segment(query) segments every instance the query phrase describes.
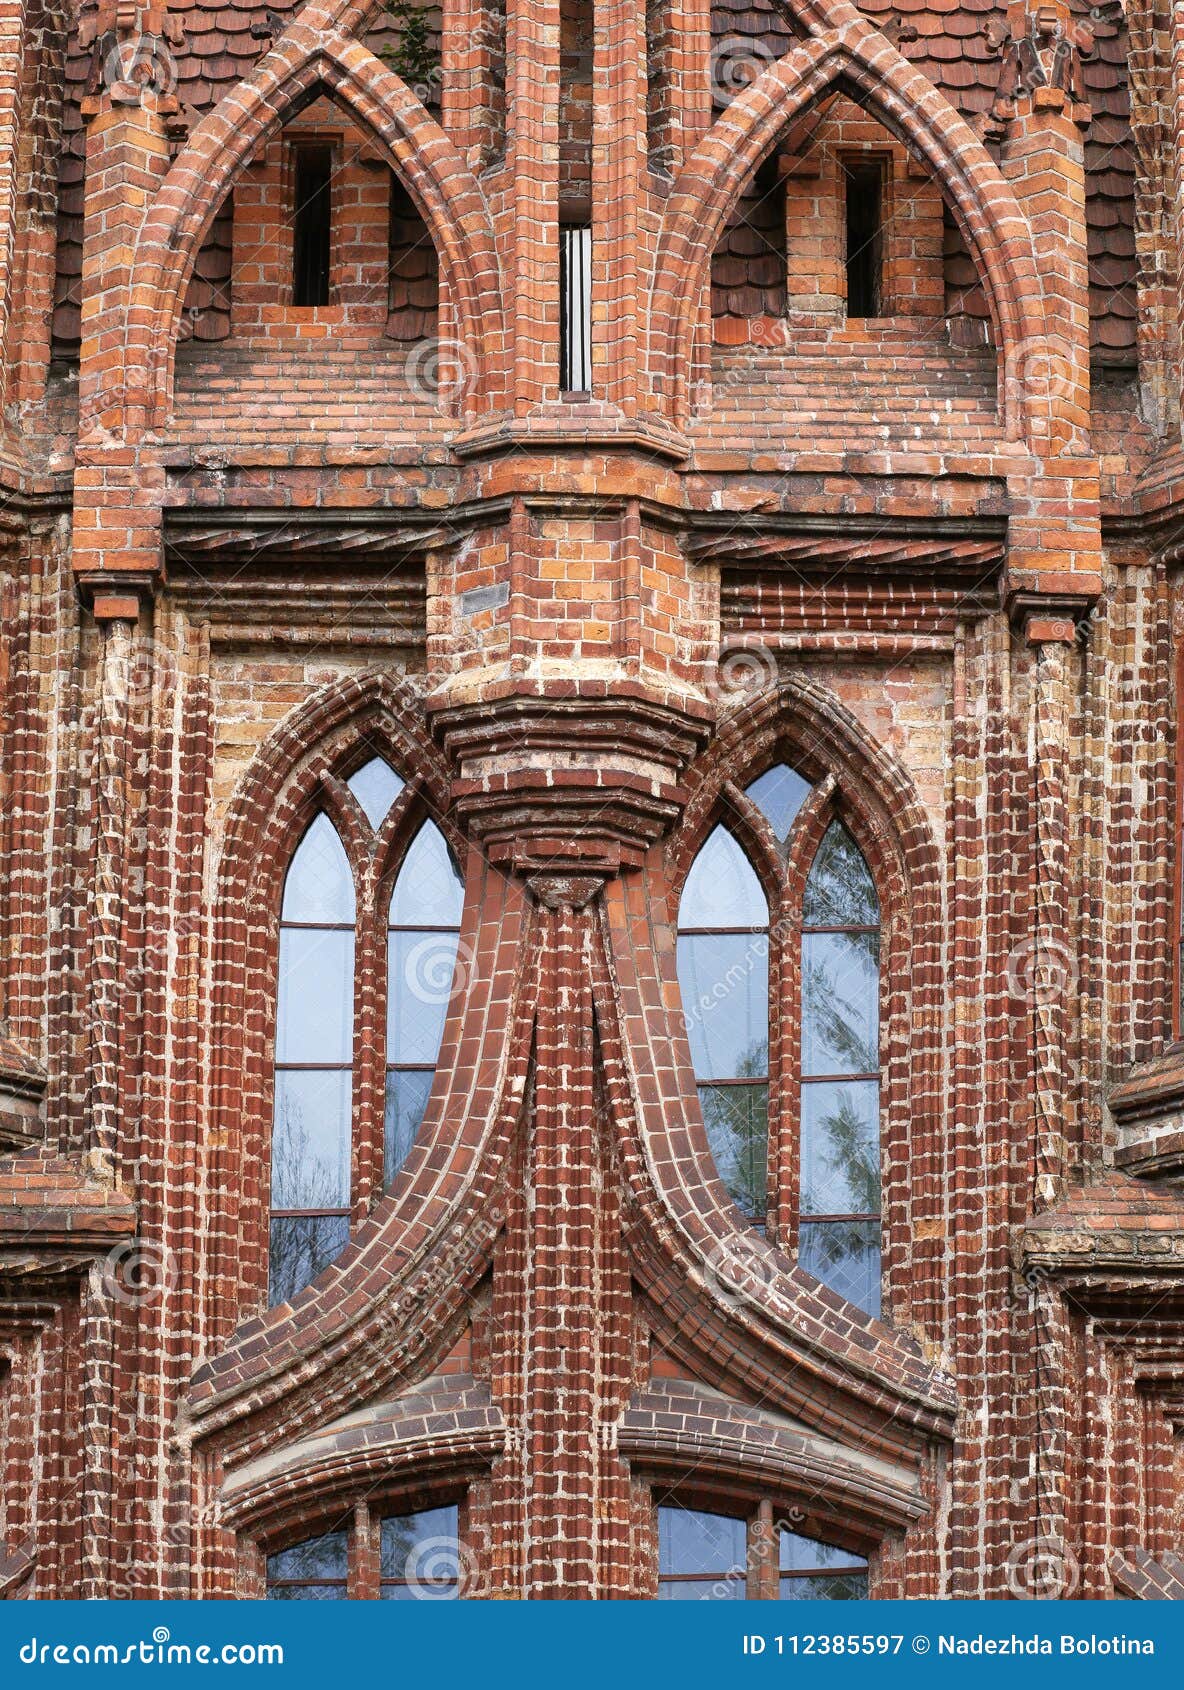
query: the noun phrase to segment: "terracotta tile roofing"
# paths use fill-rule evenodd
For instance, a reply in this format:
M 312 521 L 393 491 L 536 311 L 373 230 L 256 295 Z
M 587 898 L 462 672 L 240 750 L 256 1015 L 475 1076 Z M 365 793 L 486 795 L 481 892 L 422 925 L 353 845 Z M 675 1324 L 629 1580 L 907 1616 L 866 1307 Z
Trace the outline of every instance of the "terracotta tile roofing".
M 1133 363 L 1135 342 L 1134 154 L 1130 139 L 1126 24 L 1118 5 L 1089 6 L 1084 0 L 1074 0 L 1074 12 L 1091 21 L 1096 47 L 1082 67 L 1093 118 L 1086 135 L 1087 213 L 1089 236 L 1091 336 L 1094 355 L 1110 363 Z M 932 79 L 965 116 L 979 120 L 990 111 L 1002 63 L 986 43 L 989 22 L 1006 23 L 1007 6 L 999 0 L 858 0 L 865 15 L 883 27 L 896 18 L 900 52 Z M 964 309 L 973 316 L 985 313 L 985 302 L 974 287 L 973 265 L 953 224 L 947 230 L 947 285 L 968 290 Z
M 1133 222 L 1133 152 L 1130 144 L 1125 25 L 1118 4 L 1094 6 L 1074 0 L 1075 8 L 1092 19 L 1097 46 L 1083 69 L 1094 119 L 1086 137 L 1092 331 L 1095 354 L 1112 363 L 1132 363 L 1135 343 L 1135 264 Z M 963 113 L 975 120 L 989 111 L 1002 63 L 985 39 L 988 22 L 1006 20 L 1004 0 L 861 0 L 865 13 L 897 37 L 901 51 L 936 83 Z M 186 24 L 186 40 L 176 51 L 177 95 L 194 116 L 206 112 L 252 67 L 269 43 L 271 27 L 286 20 L 301 0 L 275 0 L 275 5 L 211 4 L 209 0 L 174 0 L 170 10 Z M 66 58 L 67 97 L 60 168 L 58 267 L 54 335 L 59 350 L 66 350 L 78 340 L 84 135 L 78 104 L 90 72 L 90 52 L 80 50 L 74 33 Z M 747 79 L 744 56 L 759 65 L 786 52 L 793 38 L 792 26 L 775 0 L 714 0 L 712 18 L 716 49 L 713 77 L 716 105 L 723 104 Z M 223 292 L 229 262 L 228 217 L 218 218 L 200 257 L 189 303 L 198 308 L 193 320 L 194 339 L 217 339 L 226 332 Z M 956 229 L 947 238 L 949 288 L 966 291 L 963 310 L 980 315 L 985 308 Z M 387 23 L 370 29 L 365 40 L 378 52 L 393 47 L 398 32 Z

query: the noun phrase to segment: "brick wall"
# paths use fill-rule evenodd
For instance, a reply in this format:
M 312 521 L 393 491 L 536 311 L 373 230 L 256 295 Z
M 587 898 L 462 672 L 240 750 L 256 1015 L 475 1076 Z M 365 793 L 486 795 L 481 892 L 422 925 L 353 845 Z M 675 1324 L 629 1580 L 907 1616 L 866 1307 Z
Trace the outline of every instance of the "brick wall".
M 382 1511 L 458 1502 L 475 1592 L 508 1596 L 652 1597 L 658 1498 L 798 1523 L 869 1558 L 874 1596 L 1113 1595 L 1118 1560 L 1170 1548 L 1179 1463 L 1184 1065 L 1179 1046 L 1176 693 L 1181 632 L 1177 115 L 1163 8 L 1097 19 L 1093 57 L 1068 4 L 1025 82 L 994 7 L 856 17 L 812 4 L 793 28 L 776 8 L 513 0 L 432 11 L 414 89 L 395 22 L 343 3 L 273 12 L 177 5 L 151 24 L 151 74 L 122 82 L 120 21 L 11 6 L 0 19 L 0 227 L 15 284 L 0 300 L 0 606 L 0 1434 L 5 1593 L 50 1597 L 257 1595 L 267 1554 L 352 1513 L 356 1588 Z M 857 836 L 882 900 L 884 1318 L 867 1318 L 797 1266 L 794 1215 L 748 1234 L 713 1170 L 679 998 L 672 920 L 691 860 L 747 782 L 777 760 L 797 766 Z M 279 898 L 290 854 L 320 807 L 357 832 L 365 923 L 388 897 L 394 836 L 367 844 L 343 782 L 374 754 L 410 783 L 399 827 L 437 820 L 466 876 L 458 967 L 424 1126 L 389 1191 L 356 1179 L 349 1248 L 288 1306 L 265 1307 Z M 293 306 L 291 146 L 316 139 L 333 146 L 330 304 Z M 559 397 L 558 224 L 592 217 L 594 390 L 576 403 Z M 869 155 L 884 166 L 883 313 L 847 321 L 843 171 Z M 360 1170 L 382 1135 L 382 1053 L 369 1050 L 353 1091 Z M 378 1016 L 387 980 L 371 935 L 356 990 Z M 776 1155 L 796 1159 L 796 1122 L 774 1118 Z

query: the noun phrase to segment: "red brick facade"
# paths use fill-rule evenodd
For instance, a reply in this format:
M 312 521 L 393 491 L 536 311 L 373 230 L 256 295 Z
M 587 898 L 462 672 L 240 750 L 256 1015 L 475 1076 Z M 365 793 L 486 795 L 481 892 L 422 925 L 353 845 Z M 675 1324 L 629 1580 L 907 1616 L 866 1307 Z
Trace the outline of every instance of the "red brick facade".
M 1184 1104 L 1179 895 L 1184 169 L 1184 24 L 1166 0 L 890 6 L 846 0 L 460 0 L 374 12 L 353 0 L 216 8 L 200 0 L 0 0 L 0 1460 L 0 1591 L 35 1598 L 261 1595 L 267 1555 L 333 1528 L 350 1533 L 349 1590 L 374 1594 L 380 1517 L 457 1503 L 468 1594 L 526 1598 L 655 1596 L 659 1502 L 775 1522 L 868 1559 L 873 1597 L 1164 1594 L 1184 1538 Z M 765 1231 L 746 1228 L 712 1162 L 680 998 L 674 926 L 691 861 L 721 820 L 757 866 L 779 848 L 742 789 L 782 762 L 813 788 L 785 877 L 792 906 L 828 821 L 841 821 L 869 868 L 880 907 L 882 1315 L 868 1316 L 797 1263 L 796 963 L 774 967 L 773 1204 Z M 267 1307 L 280 908 L 291 856 L 319 811 L 333 816 L 358 886 L 347 1249 L 291 1301 Z M 406 843 L 433 819 L 465 876 L 458 959 L 428 1108 L 408 1157 L 383 1189 L 385 911 Z M 560 226 L 591 225 L 591 390 L 561 387 Z M 294 293 L 295 157 L 330 148 L 327 304 Z M 879 173 L 876 309 L 856 315 L 847 183 L 870 163 Z M 379 755 L 406 785 L 373 833 L 348 782 Z

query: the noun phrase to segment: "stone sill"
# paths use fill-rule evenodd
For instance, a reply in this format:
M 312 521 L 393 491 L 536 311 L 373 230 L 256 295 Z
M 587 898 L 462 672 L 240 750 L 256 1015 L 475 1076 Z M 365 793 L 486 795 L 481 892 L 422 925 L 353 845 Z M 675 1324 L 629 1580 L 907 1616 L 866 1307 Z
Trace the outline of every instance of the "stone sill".
M 1151 1061 L 1138 1064 L 1110 1090 L 1108 1102 L 1121 1136 L 1115 1155 L 1115 1167 L 1140 1178 L 1168 1178 L 1184 1176 L 1184 1042 L 1177 1042 Z

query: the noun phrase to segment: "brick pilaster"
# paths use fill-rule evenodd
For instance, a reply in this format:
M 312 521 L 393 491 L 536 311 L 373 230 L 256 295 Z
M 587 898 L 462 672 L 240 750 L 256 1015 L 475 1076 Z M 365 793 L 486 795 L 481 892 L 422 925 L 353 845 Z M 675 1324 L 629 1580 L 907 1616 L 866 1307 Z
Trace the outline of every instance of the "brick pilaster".
M 1068 888 L 1069 817 L 1067 792 L 1069 756 L 1069 667 L 1077 627 L 1070 616 L 1029 618 L 1026 633 L 1036 657 L 1032 709 L 1031 754 L 1034 777 L 1034 897 L 1033 956 L 1022 971 L 1028 981 L 1033 1013 L 1034 1103 L 1034 1198 L 1038 1207 L 1051 1205 L 1060 1195 L 1068 1157 L 1065 1130 L 1067 1104 L 1066 1031 L 1076 1012 L 1077 950 L 1070 919 Z
M 559 142 L 559 65 L 560 9 L 558 0 L 507 0 L 507 157 L 511 190 L 501 218 L 509 224 L 508 305 L 507 321 L 511 324 L 513 411 L 522 417 L 541 402 L 559 397 L 558 311 L 559 254 L 557 165 Z
M 622 1345 L 619 1308 L 613 1309 L 610 1259 L 596 1126 L 595 1054 L 591 978 L 599 881 L 594 877 L 540 877 L 532 883 L 538 899 L 540 968 L 535 1050 L 536 1072 L 534 1120 L 528 1160 L 531 1200 L 527 1207 L 526 1296 L 530 1333 L 525 1352 L 524 1429 L 527 1545 L 524 1594 L 531 1599 L 585 1599 L 628 1594 L 629 1487 L 610 1432 L 623 1406 L 620 1372 L 610 1354 Z
M 1041 262 L 1045 332 L 1039 343 L 1029 345 L 1008 379 L 1020 385 L 1019 401 L 1034 459 L 1026 475 L 1014 477 L 1009 578 L 1013 590 L 1066 591 L 1075 576 L 1086 593 L 1098 591 L 1100 562 L 1100 493 L 1097 464 L 1090 445 L 1089 311 L 1084 142 L 1090 112 L 1079 97 L 1076 25 L 1066 0 L 1031 11 L 1022 2 L 1008 8 L 1013 40 L 1031 49 L 1027 66 L 1003 112 L 1005 132 L 1000 164 L 1029 220 Z
M 15 175 L 21 126 L 20 97 L 25 26 L 25 8 L 22 0 L 0 0 L 0 394 L 6 389 L 8 369 L 8 330 L 12 308 L 11 290 L 16 252 L 17 218 L 17 187 Z
M 640 318 L 643 289 L 639 284 L 654 219 L 646 217 L 646 76 L 645 8 L 637 0 L 596 0 L 595 51 L 593 90 L 592 224 L 593 240 L 592 372 L 594 393 L 629 414 L 637 410 L 638 362 L 643 333 Z

